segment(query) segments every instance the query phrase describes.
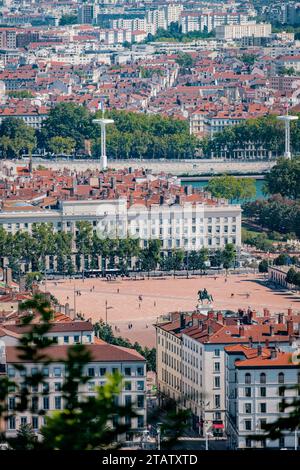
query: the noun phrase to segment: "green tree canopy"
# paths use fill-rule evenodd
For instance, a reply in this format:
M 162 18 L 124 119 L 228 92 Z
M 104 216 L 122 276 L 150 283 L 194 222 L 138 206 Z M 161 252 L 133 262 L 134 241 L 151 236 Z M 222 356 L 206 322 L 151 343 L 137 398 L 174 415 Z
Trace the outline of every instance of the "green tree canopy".
M 96 125 L 92 123 L 93 115 L 83 106 L 77 105 L 73 103 L 61 103 L 51 110 L 47 118 L 44 122 L 40 135 L 40 141 L 47 147 L 50 140 L 54 137 L 59 137 L 72 139 L 76 144 L 76 150 L 80 150 L 84 148 L 84 140 L 89 139 L 97 135 L 97 130 Z
M 280 194 L 291 199 L 300 199 L 300 157 L 289 160 L 285 158 L 279 159 L 277 163 L 265 177 L 265 189 L 267 193 L 272 194 Z
M 65 154 L 67 155 L 72 154 L 75 148 L 76 144 L 75 140 L 69 137 L 64 137 L 56 136 L 51 138 L 50 138 L 48 142 L 48 148 L 50 152 L 56 155 L 60 155 Z
M 7 158 L 14 158 L 19 157 L 22 153 L 26 153 L 31 154 L 33 150 L 36 146 L 37 142 L 34 129 L 26 124 L 22 119 L 9 117 L 3 120 L 0 126 L 0 150 L 3 156 Z
M 211 178 L 208 183 L 205 189 L 209 191 L 215 197 L 221 198 L 225 198 L 229 200 L 245 200 L 254 198 L 256 193 L 255 180 L 251 178 L 237 178 L 233 176 L 229 175 L 224 175 Z

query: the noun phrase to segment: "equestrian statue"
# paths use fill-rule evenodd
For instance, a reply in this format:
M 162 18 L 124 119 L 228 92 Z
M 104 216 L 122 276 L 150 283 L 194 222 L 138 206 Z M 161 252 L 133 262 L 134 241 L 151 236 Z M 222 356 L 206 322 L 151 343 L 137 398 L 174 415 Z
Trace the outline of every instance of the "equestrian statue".
M 203 290 L 199 290 L 198 293 L 198 300 L 203 304 L 206 299 L 209 303 L 213 302 L 213 298 L 211 294 L 210 295 L 205 287 Z

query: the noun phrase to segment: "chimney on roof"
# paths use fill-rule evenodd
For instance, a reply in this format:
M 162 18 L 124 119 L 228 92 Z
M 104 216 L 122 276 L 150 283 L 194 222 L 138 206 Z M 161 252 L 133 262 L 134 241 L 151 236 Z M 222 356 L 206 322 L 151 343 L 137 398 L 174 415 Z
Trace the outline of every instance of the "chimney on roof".
M 244 326 L 240 325 L 239 328 L 239 335 L 240 337 L 244 337 L 245 331 Z
M 65 315 L 70 316 L 70 308 L 69 303 L 66 303 L 65 306 Z
M 294 309 L 290 308 L 288 310 L 288 315 L 290 318 L 293 314 L 293 310 Z
M 130 167 L 128 169 L 129 174 L 132 174 L 133 173 L 133 169 L 134 168 Z
M 185 315 L 184 313 L 180 313 L 180 330 L 185 328 L 186 322 Z
M 253 337 L 251 336 L 249 336 L 249 347 L 252 348 L 253 346 Z
M 112 176 L 110 180 L 110 185 L 112 189 L 115 189 L 116 187 L 116 177 Z
M 269 340 L 270 339 L 266 338 L 265 343 L 265 347 L 268 348 L 269 348 Z
M 7 287 L 11 287 L 12 285 L 12 269 L 8 267 L 5 267 L 4 270 L 4 281 Z
M 283 313 L 279 313 L 278 316 L 278 324 L 282 324 L 280 325 L 284 324 L 284 315 Z
M 265 308 L 263 310 L 263 314 L 264 318 L 268 318 L 270 317 L 270 313 L 269 309 Z
M 129 205 L 130 207 L 134 204 L 134 200 L 133 193 L 130 193 L 129 198 Z
M 223 323 L 223 316 L 222 312 L 217 312 L 217 320 L 219 323 Z
M 259 344 L 258 343 L 257 350 L 257 355 L 260 356 L 262 355 L 262 346 Z
M 274 325 L 271 324 L 270 327 L 270 333 L 269 331 L 270 336 L 273 336 L 274 334 Z
M 192 189 L 193 189 L 191 185 L 185 185 L 184 187 L 184 191 L 185 195 L 191 195 L 192 193 Z
M 207 330 L 208 336 L 212 335 L 213 333 L 213 329 L 211 325 L 208 325 L 208 329 Z
M 256 310 L 252 310 L 251 313 L 251 318 L 252 320 L 256 320 L 257 316 L 257 314 Z
M 163 205 L 165 201 L 164 200 L 164 195 L 160 195 L 159 202 L 160 205 Z
M 198 319 L 198 326 L 202 331 L 203 327 L 203 319 Z
M 288 320 L 287 323 L 287 332 L 289 336 L 292 336 L 294 333 L 294 327 L 293 322 L 292 320 Z
M 271 359 L 275 359 L 277 356 L 277 350 L 276 349 L 272 349 L 271 352 Z
M 178 195 L 178 193 L 175 197 L 175 204 L 179 204 L 179 206 L 182 202 L 182 198 L 181 195 Z
M 209 311 L 207 315 L 207 318 L 211 320 L 215 319 L 214 318 L 214 311 Z

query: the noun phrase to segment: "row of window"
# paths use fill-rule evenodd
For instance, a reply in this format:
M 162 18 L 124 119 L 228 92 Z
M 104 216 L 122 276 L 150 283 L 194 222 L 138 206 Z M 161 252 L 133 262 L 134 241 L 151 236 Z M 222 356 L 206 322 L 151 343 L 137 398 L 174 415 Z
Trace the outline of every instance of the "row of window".
M 63 400 L 62 396 L 53 396 L 55 397 L 43 396 L 44 397 L 32 396 L 31 401 L 30 407 L 33 412 L 38 412 L 40 409 L 45 411 L 52 410 L 61 410 L 63 407 Z M 136 408 L 144 408 L 145 404 L 145 395 L 138 395 L 133 399 L 132 395 L 125 395 L 124 399 L 126 406 L 130 406 L 134 403 Z M 17 402 L 15 397 L 9 397 L 8 402 L 8 409 L 11 411 L 16 410 L 16 406 Z M 119 403 L 119 396 L 115 396 L 115 405 L 117 406 Z
M 244 396 L 246 397 L 250 397 L 254 396 L 252 387 L 245 387 L 244 392 Z M 264 397 L 268 396 L 267 395 L 267 388 L 265 387 L 259 387 L 259 396 Z M 277 388 L 278 397 L 279 396 L 285 396 L 285 392 L 286 388 L 283 386 Z M 274 390 L 271 390 L 271 394 L 273 397 L 274 393 Z M 300 394 L 300 389 L 298 389 L 298 394 Z
M 279 372 L 277 376 L 277 380 L 279 384 L 284 384 L 285 382 L 285 375 L 283 372 Z M 259 378 L 261 384 L 266 384 L 267 382 L 267 377 L 266 373 L 261 373 Z M 246 373 L 245 376 L 245 384 L 251 384 L 252 382 L 252 377 L 250 373 Z M 298 374 L 298 384 L 300 384 L 300 371 Z
M 137 368 L 129 367 L 125 367 L 122 371 L 117 367 L 112 367 L 110 370 L 106 367 L 99 367 L 101 368 L 93 367 L 88 367 L 86 371 L 86 375 L 90 377 L 103 376 L 110 372 L 114 373 L 119 372 L 125 377 L 130 376 L 144 376 L 144 367 L 135 367 Z M 33 376 L 37 375 L 41 373 L 45 377 L 62 377 L 64 373 L 64 367 L 55 367 L 51 368 L 47 367 L 43 367 L 41 370 L 36 367 L 31 367 L 30 371 L 25 368 L 19 372 L 20 376 L 26 376 L 27 374 Z M 9 377 L 16 377 L 17 371 L 13 366 L 9 366 L 7 372 Z
M 47 394 L 53 391 L 58 392 L 62 390 L 63 382 L 55 382 L 52 384 L 45 382 L 42 384 L 36 384 L 31 386 L 31 393 L 40 393 Z M 145 384 L 144 380 L 134 382 L 126 380 L 123 385 L 124 390 L 130 390 L 145 391 Z M 94 381 L 89 381 L 87 384 L 87 391 L 94 391 L 96 386 L 103 386 L 106 382 L 106 380 L 102 380 L 97 383 Z M 15 385 L 11 385 L 9 389 L 11 393 L 16 391 Z M 27 386 L 21 383 L 20 388 Z
M 37 431 L 39 428 L 45 424 L 45 417 L 35 416 L 31 416 L 31 420 L 26 416 L 21 416 L 19 422 L 21 427 L 30 423 L 33 429 L 33 430 Z M 17 420 L 15 416 L 9 416 L 7 423 L 8 430 L 17 430 Z M 137 428 L 144 428 L 145 424 L 145 420 L 143 415 L 137 415 Z M 135 427 L 130 416 L 125 416 L 125 425 L 129 427 Z M 113 420 L 113 426 L 117 426 L 119 421 L 119 417 L 114 415 Z

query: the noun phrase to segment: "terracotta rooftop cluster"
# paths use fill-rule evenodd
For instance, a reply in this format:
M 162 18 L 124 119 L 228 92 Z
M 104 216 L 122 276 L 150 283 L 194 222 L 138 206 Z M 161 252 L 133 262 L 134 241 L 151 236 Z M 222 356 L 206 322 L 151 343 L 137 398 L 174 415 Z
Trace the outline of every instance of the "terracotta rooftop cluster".
M 210 311 L 207 315 L 197 312 L 175 312 L 171 313 L 168 321 L 162 319 L 158 324 L 160 328 L 179 337 L 184 334 L 202 343 L 223 344 L 241 344 L 264 343 L 267 348 L 271 342 L 281 343 L 300 335 L 300 313 L 295 313 L 289 308 L 287 315 L 281 314 L 271 315 L 268 309 L 264 309 L 263 315 L 258 316 L 256 311 L 248 309 L 248 311 L 240 310 L 236 313 L 232 312 Z
M 182 119 L 189 119 L 196 113 L 201 113 L 208 119 L 222 119 L 226 118 L 243 120 L 273 113 L 283 113 L 287 97 L 291 98 L 294 92 L 297 77 L 282 76 L 278 75 L 278 67 L 291 57 L 279 51 L 275 57 L 267 56 L 263 48 L 252 48 L 251 52 L 255 57 L 254 64 L 249 66 L 241 60 L 243 50 L 229 48 L 219 51 L 203 50 L 191 53 L 194 64 L 183 72 L 177 62 L 179 53 L 163 53 L 136 57 L 121 65 L 110 65 L 96 58 L 85 64 L 70 64 L 67 53 L 62 48 L 79 43 L 81 48 L 91 39 L 85 35 L 97 33 L 92 26 L 80 25 L 75 32 L 74 37 L 62 29 L 50 30 L 48 36 L 39 32 L 41 42 L 27 43 L 25 54 L 32 55 L 31 64 L 21 65 L 21 58 L 8 58 L 5 68 L 0 71 L 0 81 L 4 81 L 7 91 L 29 90 L 34 96 L 33 100 L 26 98 L 14 101 L 3 98 L 0 104 L 0 116 L 24 114 L 24 108 L 29 115 L 46 114 L 51 107 L 60 102 L 72 102 L 86 106 L 91 112 L 95 112 L 104 99 L 106 109 L 113 108 L 139 112 L 144 109 L 149 113 L 157 113 Z M 44 48 L 49 50 L 49 57 L 34 56 L 35 51 Z M 36 111 L 36 100 L 40 101 L 41 111 Z M 76 45 L 71 55 L 77 54 Z M 65 52 L 67 57 L 62 61 Z M 33 27 L 32 34 L 37 30 Z
M 143 169 L 134 170 L 130 168 L 116 171 L 112 170 L 105 172 L 88 170 L 76 173 L 67 169 L 60 171 L 50 170 L 34 170 L 31 175 L 25 167 L 19 167 L 17 177 L 8 176 L 0 181 L 1 212 L 14 211 L 39 210 L 46 208 L 56 208 L 60 201 L 75 200 L 82 200 L 113 199 L 126 198 L 129 206 L 139 204 L 150 206 L 154 204 L 181 204 L 185 202 L 196 203 L 203 203 L 207 205 L 216 205 L 226 200 L 218 200 L 211 197 L 210 193 L 204 192 L 199 189 L 190 187 L 182 187 L 176 178 L 163 174 L 155 176 Z

